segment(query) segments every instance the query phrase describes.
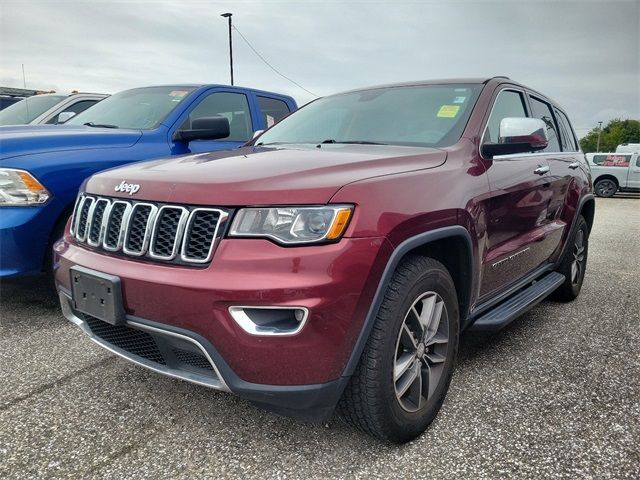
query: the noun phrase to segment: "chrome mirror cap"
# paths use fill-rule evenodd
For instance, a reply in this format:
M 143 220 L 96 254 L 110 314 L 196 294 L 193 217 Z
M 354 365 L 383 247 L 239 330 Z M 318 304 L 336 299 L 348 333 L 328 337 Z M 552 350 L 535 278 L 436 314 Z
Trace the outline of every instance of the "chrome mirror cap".
M 514 117 L 508 117 L 501 120 L 499 128 L 499 139 L 498 143 L 504 144 L 523 143 L 529 143 L 535 149 L 543 149 L 547 147 L 548 143 L 547 126 L 544 121 L 536 118 Z

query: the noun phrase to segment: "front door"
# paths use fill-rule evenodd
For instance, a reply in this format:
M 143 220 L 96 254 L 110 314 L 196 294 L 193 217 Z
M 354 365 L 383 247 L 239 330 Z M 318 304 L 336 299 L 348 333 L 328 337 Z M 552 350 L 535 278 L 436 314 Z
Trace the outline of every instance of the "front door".
M 480 300 L 492 293 L 507 287 L 543 263 L 548 255 L 544 243 L 549 225 L 549 208 L 553 195 L 548 175 L 550 169 L 544 153 L 499 156 L 485 162 L 491 192 L 488 204 L 487 243 L 483 256 L 482 278 L 480 288 Z M 497 142 L 500 122 L 505 117 L 529 117 L 524 91 L 508 89 L 500 91 L 497 96 L 483 135 L 482 143 Z
M 184 152 L 176 151 L 172 153 L 200 153 L 235 148 L 251 139 L 254 131 L 248 97 L 244 93 L 216 91 L 203 98 L 191 111 L 178 130 L 189 129 L 193 120 L 204 117 L 223 116 L 229 120 L 230 130 L 230 135 L 226 138 L 215 140 L 196 140 L 189 142 L 188 147 Z

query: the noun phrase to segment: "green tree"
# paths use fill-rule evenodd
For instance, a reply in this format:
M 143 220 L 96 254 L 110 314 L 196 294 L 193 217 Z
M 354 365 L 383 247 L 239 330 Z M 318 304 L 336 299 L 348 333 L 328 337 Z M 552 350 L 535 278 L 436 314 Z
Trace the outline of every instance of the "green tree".
M 600 137 L 600 152 L 614 152 L 619 144 L 624 143 L 640 143 L 640 121 L 636 120 L 631 120 L 613 119 L 603 128 Z M 596 152 L 598 140 L 598 126 L 587 132 L 587 135 L 580 140 L 580 144 L 584 153 Z

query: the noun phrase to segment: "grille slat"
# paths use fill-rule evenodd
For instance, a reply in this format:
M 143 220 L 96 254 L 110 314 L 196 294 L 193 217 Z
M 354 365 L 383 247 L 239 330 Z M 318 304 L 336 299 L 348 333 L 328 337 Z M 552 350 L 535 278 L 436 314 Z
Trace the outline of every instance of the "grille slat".
M 152 237 L 150 248 L 151 257 L 169 260 L 174 258 L 176 254 L 178 244 L 180 240 L 179 236 L 189 211 L 181 207 L 175 207 L 165 206 L 160 209 L 157 216 Z
M 118 254 L 136 257 L 148 257 L 154 260 L 191 265 L 202 265 L 210 262 L 218 240 L 222 231 L 221 226 L 228 217 L 228 212 L 223 209 L 155 204 L 81 194 L 72 221 L 74 228 L 73 234 L 77 241 Z
M 197 209 L 191 213 L 188 223 L 183 244 L 182 259 L 186 261 L 203 262 L 207 262 L 210 258 L 212 252 L 212 248 L 220 218 L 219 213 L 211 210 Z
M 87 222 L 89 217 L 89 213 L 95 199 L 91 197 L 85 197 L 81 205 L 79 213 L 79 217 L 77 226 L 76 231 L 77 229 L 76 235 L 79 240 L 83 241 L 86 239 L 87 229 L 88 227 Z
M 95 246 L 99 245 L 103 221 L 105 212 L 110 203 L 107 199 L 98 199 L 95 203 L 87 237 L 87 241 L 90 245 Z

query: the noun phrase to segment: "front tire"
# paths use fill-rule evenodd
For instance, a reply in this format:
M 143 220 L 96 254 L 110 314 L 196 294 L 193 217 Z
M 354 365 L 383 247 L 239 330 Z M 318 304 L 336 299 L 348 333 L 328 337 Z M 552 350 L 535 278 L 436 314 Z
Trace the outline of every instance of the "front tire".
M 618 188 L 617 184 L 614 180 L 607 178 L 596 181 L 594 186 L 594 190 L 597 196 L 605 198 L 609 198 L 614 196 L 613 195 L 617 192 Z
M 459 311 L 455 286 L 448 271 L 439 261 L 419 256 L 414 256 L 406 259 L 399 265 L 390 282 L 359 364 L 345 391 L 338 407 L 340 416 L 354 426 L 385 441 L 403 443 L 413 439 L 425 431 L 437 414 L 444 400 L 452 375 L 458 345 Z

